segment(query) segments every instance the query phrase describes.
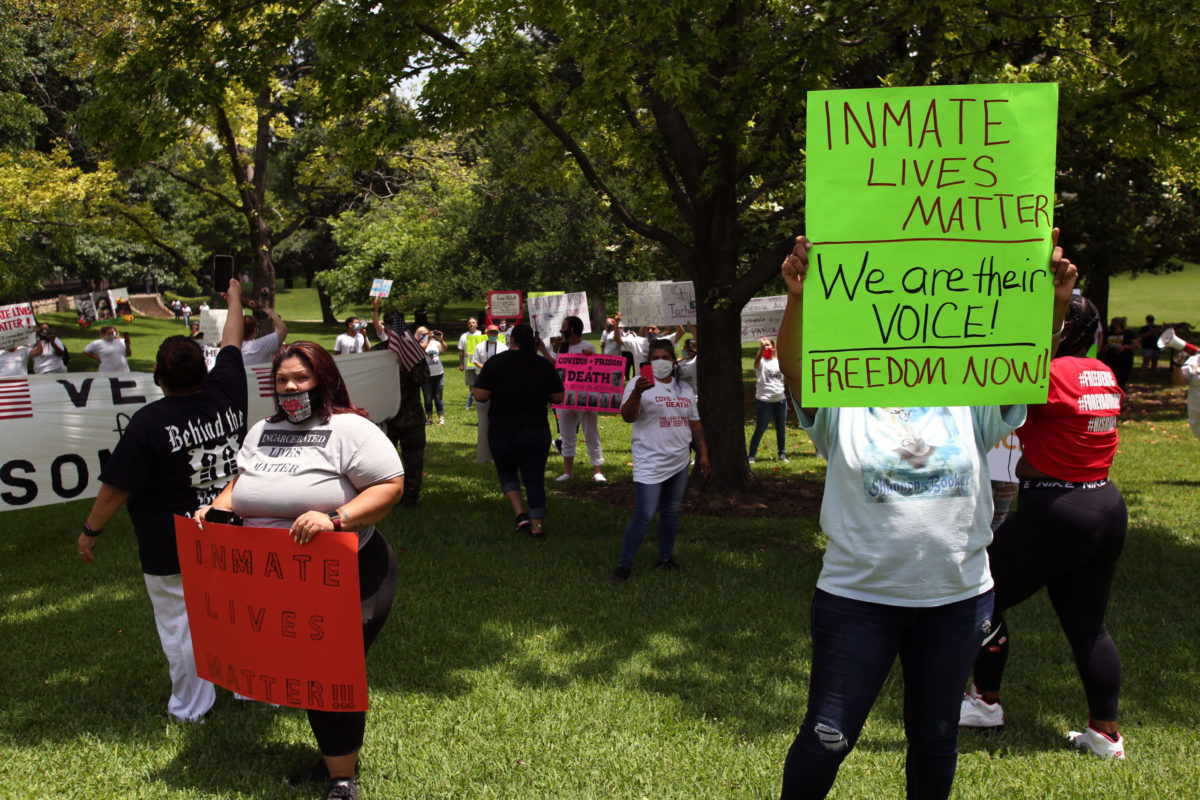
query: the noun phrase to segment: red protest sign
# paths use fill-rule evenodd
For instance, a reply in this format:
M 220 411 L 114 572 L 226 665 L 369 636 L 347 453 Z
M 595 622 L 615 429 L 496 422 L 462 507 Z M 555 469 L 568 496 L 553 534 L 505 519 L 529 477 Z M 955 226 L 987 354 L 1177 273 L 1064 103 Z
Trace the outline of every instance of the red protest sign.
M 598 355 L 578 353 L 576 354 L 557 354 L 555 365 L 564 384 L 564 399 L 562 403 L 554 404 L 554 408 L 598 411 L 602 413 L 619 413 L 624 386 L 623 381 L 624 359 L 620 356 Z
M 185 598 L 198 674 L 211 682 L 257 700 L 301 708 L 334 711 L 366 711 L 367 689 L 357 562 L 357 535 L 349 532 L 323 532 L 303 547 L 292 542 L 287 529 L 239 527 L 208 522 L 201 530 L 193 519 L 174 517 Z

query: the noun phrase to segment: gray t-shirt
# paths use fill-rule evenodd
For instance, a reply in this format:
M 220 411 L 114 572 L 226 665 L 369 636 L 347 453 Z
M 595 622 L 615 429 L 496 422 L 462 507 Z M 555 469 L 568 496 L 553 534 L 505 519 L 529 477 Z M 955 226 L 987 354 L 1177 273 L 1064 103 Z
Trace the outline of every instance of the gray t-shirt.
M 248 432 L 237 458 L 239 472 L 232 499 L 233 510 L 252 527 L 290 527 L 296 518 L 308 510 L 331 512 L 357 496 L 362 489 L 403 474 L 404 469 L 395 447 L 378 427 L 366 418 L 352 413 L 333 414 L 327 423 L 314 418 L 301 423 L 259 421 Z

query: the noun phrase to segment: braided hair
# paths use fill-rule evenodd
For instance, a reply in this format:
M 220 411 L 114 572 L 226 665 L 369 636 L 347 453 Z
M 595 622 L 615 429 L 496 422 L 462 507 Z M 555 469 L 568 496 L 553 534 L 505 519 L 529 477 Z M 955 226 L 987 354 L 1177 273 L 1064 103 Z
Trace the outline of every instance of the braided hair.
M 1097 308 L 1091 301 L 1079 294 L 1074 294 L 1070 299 L 1064 319 L 1064 328 L 1054 357 L 1069 356 L 1084 356 L 1095 341 L 1095 336 L 1099 326 L 1100 317 Z

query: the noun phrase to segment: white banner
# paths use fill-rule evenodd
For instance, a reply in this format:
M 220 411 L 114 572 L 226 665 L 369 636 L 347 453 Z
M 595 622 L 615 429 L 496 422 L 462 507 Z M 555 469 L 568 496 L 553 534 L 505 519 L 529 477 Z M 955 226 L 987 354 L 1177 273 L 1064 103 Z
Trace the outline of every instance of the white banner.
M 755 342 L 764 337 L 773 339 L 777 338 L 788 296 L 783 296 L 756 297 L 747 302 L 741 313 L 741 330 L 740 341 L 745 342 Z
M 988 466 L 991 480 L 1012 483 L 1018 482 L 1015 472 L 1015 467 L 1021 456 L 1023 451 L 1020 441 L 1015 432 L 1013 432 L 996 444 L 988 453 Z
M 202 341 L 206 347 L 218 347 L 220 343 L 223 329 L 228 315 L 228 309 L 209 309 L 199 313 L 200 332 L 204 335 Z
M 526 301 L 535 335 L 541 338 L 548 338 L 559 335 L 563 320 L 569 316 L 577 316 L 582 320 L 584 333 L 591 333 L 590 317 L 586 292 L 574 292 L 540 297 L 529 297 Z
M 53 504 L 97 495 L 99 488 L 98 474 L 134 413 L 163 396 L 150 373 L 60 373 L 0 379 L 0 437 L 6 443 L 0 467 L 0 511 Z M 381 422 L 393 416 L 399 407 L 400 388 L 394 353 L 384 350 L 338 357 L 337 364 L 354 403 L 370 412 L 372 421 Z M 275 413 L 270 364 L 247 367 L 248 397 L 247 426 Z
M 672 328 L 678 325 L 696 324 L 697 320 L 696 316 L 695 293 L 692 281 L 685 282 L 669 282 L 662 285 L 661 290 L 661 296 L 663 315 L 660 324 L 665 328 Z
M 650 281 L 646 282 L 618 282 L 618 307 L 621 314 L 621 323 L 624 328 L 631 330 L 647 325 L 663 325 L 663 297 L 661 287 L 670 281 Z
M 31 304 L 26 303 L 0 306 L 0 349 L 9 349 L 22 345 L 33 346 L 35 342 L 34 328 L 35 322 Z
M 126 288 L 111 288 L 106 292 L 111 303 L 115 315 L 120 316 L 122 304 L 129 304 L 129 294 L 127 286 Z

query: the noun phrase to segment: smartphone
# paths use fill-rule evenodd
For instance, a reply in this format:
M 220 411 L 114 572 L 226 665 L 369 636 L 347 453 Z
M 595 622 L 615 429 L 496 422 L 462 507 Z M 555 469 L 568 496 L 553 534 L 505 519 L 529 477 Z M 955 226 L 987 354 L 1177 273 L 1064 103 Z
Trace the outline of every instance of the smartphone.
M 234 260 L 232 256 L 214 256 L 214 291 L 219 294 L 227 291 L 230 283 L 233 277 L 234 264 Z
M 214 508 L 210 508 L 206 515 L 205 521 L 222 524 L 235 525 L 242 525 L 242 519 L 229 510 Z
M 648 362 L 644 362 L 640 368 L 640 375 L 645 378 L 653 382 L 655 380 L 653 370 L 651 364 Z

